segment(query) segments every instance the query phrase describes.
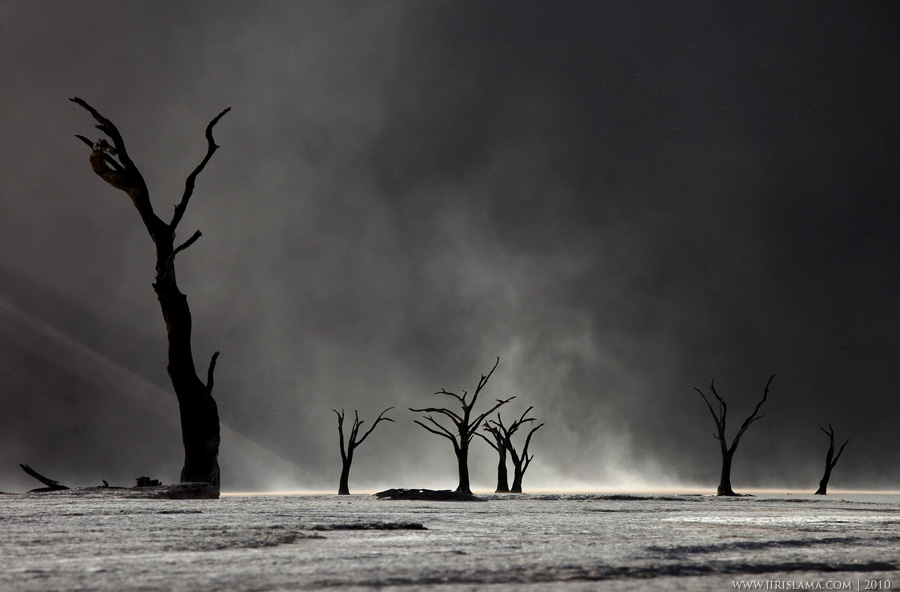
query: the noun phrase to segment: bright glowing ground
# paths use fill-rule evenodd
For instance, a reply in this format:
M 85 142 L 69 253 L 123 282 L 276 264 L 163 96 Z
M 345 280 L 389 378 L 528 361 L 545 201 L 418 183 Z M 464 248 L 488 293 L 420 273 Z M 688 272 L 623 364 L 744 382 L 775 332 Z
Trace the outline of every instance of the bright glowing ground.
M 665 493 L 535 493 L 528 495 L 484 495 L 485 503 L 382 501 L 367 495 L 300 494 L 226 495 L 220 499 L 183 501 L 122 499 L 97 496 L 0 496 L 0 590 L 35 591 L 86 589 L 105 591 L 150 590 L 416 590 L 440 585 L 442 591 L 483 590 L 732 590 L 738 582 L 840 583 L 858 591 L 858 581 L 900 582 L 900 494 L 835 493 L 826 497 L 784 492 L 722 499 L 707 492 Z
M 649 496 L 668 495 L 715 495 L 715 489 L 698 487 L 632 488 L 605 487 L 593 489 L 566 488 L 558 489 L 528 489 L 524 495 L 532 494 L 549 495 L 587 494 L 602 495 L 629 494 Z M 221 496 L 251 496 L 332 495 L 336 492 L 332 490 L 285 490 L 279 491 L 223 492 Z M 739 494 L 754 496 L 764 495 L 807 496 L 813 493 L 808 490 L 768 488 L 749 488 L 737 490 Z M 900 495 L 900 490 L 863 490 L 829 489 L 829 494 L 825 497 L 843 495 Z M 374 495 L 378 490 L 367 490 L 352 491 L 353 495 Z M 494 495 L 493 490 L 479 489 L 474 489 L 473 493 L 477 495 Z

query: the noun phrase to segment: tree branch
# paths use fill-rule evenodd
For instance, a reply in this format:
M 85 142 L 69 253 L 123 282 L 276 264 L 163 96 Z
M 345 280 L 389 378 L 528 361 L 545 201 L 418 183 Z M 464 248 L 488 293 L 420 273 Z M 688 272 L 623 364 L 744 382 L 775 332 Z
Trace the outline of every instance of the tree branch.
M 478 416 L 475 420 L 471 422 L 472 429 L 476 431 L 484 419 L 498 408 L 516 398 L 516 395 L 504 400 L 497 399 L 497 404 L 489 410 L 482 414 Z M 473 396 L 473 404 L 475 400 Z
M 469 404 L 469 408 L 473 408 L 476 402 L 478 396 L 480 392 L 487 383 L 499 364 L 500 358 L 498 356 L 494 365 L 490 371 L 486 376 L 482 375 L 477 386 L 472 399 Z
M 102 115 L 85 101 L 77 97 L 74 97 L 69 99 L 89 112 L 99 124 L 95 126 L 103 132 L 113 141 L 116 153 L 125 169 L 136 168 L 134 164 L 128 156 L 124 141 L 120 133 L 114 124 Z M 92 147 L 94 143 L 88 142 Z
M 443 387 L 438 391 L 433 394 L 440 394 L 449 396 L 453 397 L 459 401 L 461 405 L 465 408 L 466 404 L 465 398 L 468 392 L 464 391 L 463 397 L 455 393 L 446 391 Z
M 717 427 L 721 431 L 722 427 L 722 423 L 719 417 L 715 412 L 711 404 L 707 398 L 701 390 L 695 387 L 694 390 L 698 392 L 701 396 L 707 405 Z
M 714 379 L 711 380 L 710 389 L 711 391 L 719 402 L 719 414 L 721 422 L 723 426 L 726 424 L 727 408 L 727 404 L 723 398 L 719 396 L 715 388 L 714 383 Z
M 216 365 L 220 352 L 216 351 L 212 356 L 208 369 L 207 376 L 207 394 L 211 394 L 213 389 L 214 379 L 214 372 Z
M 836 465 L 845 447 L 849 442 L 851 440 L 847 439 L 841 446 L 839 450 L 837 455 L 834 458 L 832 462 L 832 468 Z
M 492 441 L 480 432 L 476 432 L 476 435 L 480 437 L 492 447 L 496 451 L 499 453 L 501 450 L 500 446 L 496 443 Z M 499 442 L 499 436 L 494 432 L 489 430 L 489 428 L 486 424 L 484 430 L 490 431 Z
M 159 232 L 167 225 L 154 213 L 146 184 L 140 172 L 128 155 L 121 135 L 115 125 L 82 99 L 76 97 L 69 99 L 88 111 L 98 123 L 96 127 L 102 131 L 114 142 L 116 154 L 121 166 L 102 148 L 102 141 L 92 142 L 83 136 L 76 136 L 91 147 L 90 163 L 95 173 L 110 185 L 126 193 L 138 211 L 147 230 L 156 243 Z
M 346 455 L 344 441 L 343 425 L 344 417 L 344 410 L 342 409 L 340 413 L 337 410 L 333 409 L 333 412 L 337 415 L 338 421 L 339 440 L 341 457 L 343 462 L 346 462 Z
M 413 421 L 428 431 L 432 433 L 446 438 L 450 440 L 453 444 L 455 449 L 458 449 L 458 444 L 454 435 L 448 431 L 442 426 L 436 422 L 429 416 L 425 419 L 428 419 L 435 423 L 442 431 L 438 431 L 426 425 L 418 420 Z
M 381 412 L 367 432 L 365 432 L 362 438 L 356 443 L 357 445 L 362 444 L 369 435 L 381 421 L 387 421 L 394 422 L 394 420 L 388 417 L 382 417 L 385 413 L 395 408 L 394 407 L 390 407 Z
M 831 422 L 828 425 L 828 431 L 820 427 L 820 430 L 824 432 L 829 438 L 829 449 L 826 458 L 826 462 L 832 469 L 836 465 L 843 451 L 845 446 L 849 443 L 849 439 L 842 444 L 836 456 L 834 456 L 834 451 L 835 447 L 834 440 L 834 432 Z
M 118 172 L 124 172 L 124 167 L 117 161 L 108 154 L 104 153 L 103 156 L 105 162 L 113 167 Z M 79 134 L 75 134 L 75 137 L 81 140 L 93 150 L 95 143 L 90 140 L 84 136 Z
M 752 414 L 746 418 L 735 437 L 729 450 L 731 451 L 735 451 L 741 438 L 750 425 L 765 416 L 757 416 L 758 413 L 762 405 L 766 402 L 770 385 L 776 374 L 773 374 L 769 379 L 766 384 L 763 397 L 756 406 Z
M 231 109 L 230 107 L 225 109 L 212 119 L 206 128 L 205 135 L 208 143 L 207 152 L 203 159 L 186 179 L 185 188 L 181 201 L 175 207 L 174 215 L 169 225 L 173 232 L 181 220 L 183 216 L 194 190 L 196 179 L 208 163 L 215 152 L 220 147 L 215 142 L 212 133 L 213 128 L 216 124 Z
M 448 417 L 458 426 L 463 422 L 463 418 L 461 417 L 451 410 L 444 408 L 431 408 L 417 409 L 409 408 L 410 411 L 418 413 L 440 413 Z
M 531 429 L 527 437 L 524 445 L 522 451 L 524 456 L 526 454 L 532 437 L 535 432 L 545 425 L 545 423 L 541 423 Z

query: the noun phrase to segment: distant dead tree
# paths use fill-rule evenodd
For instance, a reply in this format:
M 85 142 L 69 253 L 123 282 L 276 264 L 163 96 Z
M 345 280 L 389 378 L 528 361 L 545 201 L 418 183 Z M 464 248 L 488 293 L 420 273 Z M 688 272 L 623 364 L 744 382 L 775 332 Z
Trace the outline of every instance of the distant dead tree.
M 338 495 L 349 495 L 349 474 L 355 449 L 363 443 L 381 421 L 387 421 L 394 422 L 394 420 L 383 415 L 395 407 L 390 407 L 381 412 L 367 432 L 360 438 L 358 438 L 359 427 L 365 422 L 359 420 L 357 411 L 354 409 L 354 421 L 345 448 L 345 441 L 343 427 L 345 414 L 343 408 L 340 412 L 333 410 L 338 419 L 338 426 L 340 449 L 342 461 L 342 469 L 340 477 Z
M 730 479 L 733 457 L 743 435 L 751 424 L 765 416 L 759 416 L 758 412 L 767 398 L 769 387 L 775 376 L 773 373 L 766 384 L 763 396 L 751 415 L 746 418 L 732 442 L 730 446 L 727 445 L 725 432 L 726 426 L 727 405 L 724 399 L 715 391 L 714 381 L 711 381 L 710 390 L 719 403 L 718 414 L 714 409 L 707 398 L 700 389 L 694 388 L 705 401 L 716 424 L 717 432 L 712 435 L 719 441 L 722 457 L 722 466 L 720 480 L 717 490 L 717 496 L 732 496 L 736 495 L 732 488 Z
M 129 157 L 122 137 L 114 124 L 79 97 L 71 100 L 89 112 L 97 122 L 96 126 L 113 142 L 111 146 L 105 138 L 94 141 L 80 135 L 75 136 L 91 147 L 90 162 L 93 170 L 101 179 L 130 197 L 155 245 L 156 259 L 154 289 L 161 307 L 167 330 L 168 346 L 168 371 L 179 405 L 185 459 L 180 478 L 181 482 L 203 482 L 213 485 L 217 492 L 220 486 L 220 471 L 217 459 L 220 441 L 219 417 L 216 403 L 212 396 L 214 371 L 219 352 L 213 353 L 208 367 L 206 385 L 197 377 L 191 347 L 191 315 L 186 297 L 177 286 L 174 262 L 177 254 L 191 246 L 201 235 L 199 230 L 179 245 L 175 244 L 176 229 L 184 214 L 194 190 L 196 180 L 217 149 L 212 133 L 213 127 L 230 109 L 225 109 L 210 121 L 206 128 L 207 154 L 186 179 L 184 191 L 170 221 L 166 223 L 154 212 L 145 181 L 135 164 Z
M 508 445 L 508 451 L 513 464 L 514 472 L 513 483 L 511 487 L 511 493 L 523 493 L 522 484 L 523 477 L 526 471 L 534 457 L 528 454 L 528 450 L 533 434 L 545 424 L 542 423 L 532 428 L 528 434 L 521 452 L 521 457 L 517 452 L 511 438 Z
M 472 439 L 486 417 L 501 406 L 515 398 L 511 397 L 505 400 L 497 399 L 495 405 L 487 411 L 473 418 L 472 411 L 482 390 L 499 364 L 499 356 L 492 369 L 486 376 L 482 374 L 471 400 L 467 401 L 467 391 L 463 391 L 462 395 L 447 391 L 443 388 L 435 393 L 452 397 L 458 401 L 463 409 L 461 413 L 445 408 L 429 408 L 417 409 L 409 408 L 412 412 L 429 414 L 436 413 L 446 416 L 452 423 L 454 427 L 453 431 L 442 425 L 431 415 L 425 415 L 422 419 L 432 425 L 414 419 L 414 422 L 433 434 L 444 437 L 451 441 L 457 460 L 459 480 L 458 486 L 455 491 L 461 493 L 471 493 L 468 464 L 468 451 Z
M 831 473 L 834 467 L 837 463 L 845 447 L 849 441 L 849 439 L 842 444 L 836 456 L 834 454 L 835 447 L 834 438 L 834 432 L 831 424 L 829 422 L 827 431 L 825 428 L 820 428 L 829 438 L 830 445 L 826 457 L 825 468 L 823 476 L 815 495 L 827 495 L 827 486 L 830 479 Z
M 480 432 L 476 433 L 489 444 L 498 454 L 497 485 L 494 493 L 510 493 L 508 477 L 506 440 L 501 429 L 490 424 L 486 423 L 484 427 L 484 431 L 490 434 L 492 438 L 489 438 Z M 500 421 L 499 414 L 498 421 Z
M 527 416 L 534 406 L 530 406 L 518 419 L 512 422 L 508 427 L 504 425 L 501 416 L 497 414 L 497 420 L 489 420 L 485 423 L 484 431 L 492 435 L 492 440 L 481 433 L 477 434 L 482 438 L 498 452 L 499 459 L 498 468 L 498 484 L 496 493 L 522 493 L 522 479 L 534 456 L 527 454 L 532 435 L 545 424 L 532 427 L 526 439 L 520 455 L 512 441 L 513 436 L 523 424 L 536 420 Z M 506 464 L 507 452 L 511 458 L 514 468 L 514 475 L 512 489 L 508 485 L 508 474 Z

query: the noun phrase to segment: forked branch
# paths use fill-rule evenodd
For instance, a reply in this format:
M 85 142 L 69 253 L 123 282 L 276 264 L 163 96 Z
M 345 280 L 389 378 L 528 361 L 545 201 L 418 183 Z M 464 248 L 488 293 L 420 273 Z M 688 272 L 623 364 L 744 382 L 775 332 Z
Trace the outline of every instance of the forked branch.
M 765 387 L 763 397 L 756 406 L 752 414 L 747 417 L 741 426 L 732 443 L 730 450 L 733 452 L 737 447 L 741 438 L 750 425 L 765 416 L 759 415 L 758 414 L 761 407 L 766 401 L 771 383 L 775 376 L 774 373 L 767 382 Z
M 831 424 L 829 422 L 828 427 L 828 431 L 820 427 L 820 428 L 829 438 L 830 446 L 826 458 L 826 464 L 832 468 L 836 465 L 845 447 L 849 442 L 849 438 L 844 442 L 839 449 L 837 455 L 834 455 L 834 451 L 835 447 L 834 442 L 834 432 Z
M 215 142 L 212 133 L 213 128 L 222 117 L 231 110 L 230 106 L 222 111 L 210 121 L 205 130 L 205 135 L 208 145 L 206 154 L 202 160 L 189 175 L 186 180 L 184 192 L 180 202 L 176 205 L 172 220 L 169 225 L 174 231 L 183 216 L 194 190 L 196 179 L 203 170 L 212 157 L 215 152 L 219 147 Z
M 710 385 L 710 390 L 719 404 L 718 413 L 703 392 L 696 388 L 694 390 L 700 394 L 707 406 L 716 424 L 716 431 L 713 435 L 719 442 L 722 459 L 722 466 L 720 480 L 716 495 L 736 495 L 731 486 L 730 476 L 733 457 L 744 433 L 756 421 L 765 416 L 759 415 L 759 411 L 767 399 L 770 385 L 775 377 L 774 373 L 766 383 L 763 395 L 751 414 L 745 419 L 735 436 L 730 446 L 726 443 L 726 435 L 727 405 L 723 397 L 717 393 L 713 379 Z

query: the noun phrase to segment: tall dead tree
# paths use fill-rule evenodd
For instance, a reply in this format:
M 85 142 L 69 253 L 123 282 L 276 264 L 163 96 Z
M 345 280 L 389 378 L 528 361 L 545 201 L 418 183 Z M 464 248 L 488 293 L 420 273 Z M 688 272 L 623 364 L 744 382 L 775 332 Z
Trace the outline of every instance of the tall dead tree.
M 716 392 L 713 379 L 709 388 L 719 403 L 717 414 L 710 402 L 700 389 L 694 388 L 705 401 L 716 424 L 717 430 L 712 436 L 719 441 L 722 458 L 722 466 L 720 480 L 717 490 L 717 496 L 732 496 L 736 495 L 731 486 L 731 471 L 733 457 L 742 437 L 751 424 L 765 416 L 758 415 L 759 410 L 767 398 L 770 385 L 775 376 L 773 373 L 766 384 L 763 396 L 751 415 L 746 418 L 733 440 L 730 446 L 727 444 L 725 435 L 726 425 L 727 405 L 724 399 Z
M 225 109 L 209 122 L 206 128 L 207 154 L 186 179 L 184 191 L 169 222 L 165 222 L 154 212 L 145 181 L 133 161 L 129 158 L 123 139 L 115 125 L 81 98 L 71 100 L 89 112 L 97 122 L 97 126 L 112 142 L 111 146 L 105 138 L 94 141 L 80 135 L 75 136 L 91 147 L 90 164 L 96 174 L 113 187 L 126 193 L 137 210 L 156 247 L 155 280 L 153 284 L 166 325 L 168 342 L 168 371 L 179 405 L 185 459 L 180 478 L 181 482 L 204 482 L 212 485 L 218 490 L 220 486 L 220 472 L 217 459 L 220 441 L 219 419 L 216 403 L 212 396 L 214 371 L 219 352 L 212 354 L 205 385 L 196 374 L 191 346 L 192 321 L 187 299 L 177 286 L 174 262 L 176 255 L 191 246 L 201 235 L 199 230 L 176 247 L 176 229 L 184 214 L 194 190 L 196 180 L 217 149 L 212 133 L 213 127 L 230 109 Z
M 395 407 L 389 407 L 380 413 L 371 427 L 364 434 L 361 438 L 358 438 L 359 427 L 365 422 L 359 420 L 357 411 L 354 409 L 354 421 L 345 447 L 345 442 L 343 426 L 345 414 L 343 408 L 340 412 L 333 410 L 337 416 L 338 420 L 338 426 L 340 449 L 342 461 L 342 469 L 340 477 L 338 495 L 349 495 L 349 474 L 355 449 L 363 443 L 381 421 L 387 421 L 394 422 L 394 420 L 388 417 L 384 417 L 384 414 Z
M 834 467 L 837 463 L 845 447 L 849 441 L 849 439 L 842 444 L 836 456 L 834 453 L 835 449 L 834 432 L 831 424 L 829 422 L 827 431 L 825 428 L 820 428 L 829 438 L 829 448 L 826 455 L 825 470 L 815 495 L 826 495 L 828 483 L 830 479 L 831 473 Z
M 412 412 L 430 414 L 434 413 L 444 415 L 453 423 L 454 431 L 440 424 L 432 415 L 425 415 L 422 421 L 414 420 L 414 422 L 433 434 L 444 437 L 451 441 L 457 460 L 459 482 L 455 491 L 461 493 L 471 493 L 468 464 L 468 454 L 471 441 L 486 417 L 501 406 L 515 398 L 511 397 L 505 400 L 497 399 L 495 405 L 487 411 L 474 417 L 472 411 L 482 390 L 499 364 L 499 356 L 491 371 L 486 375 L 482 375 L 471 400 L 467 401 L 468 392 L 464 390 L 462 395 L 447 391 L 443 388 L 434 394 L 450 396 L 460 403 L 463 412 L 456 412 L 447 408 L 429 408 L 417 409 L 409 408 Z

